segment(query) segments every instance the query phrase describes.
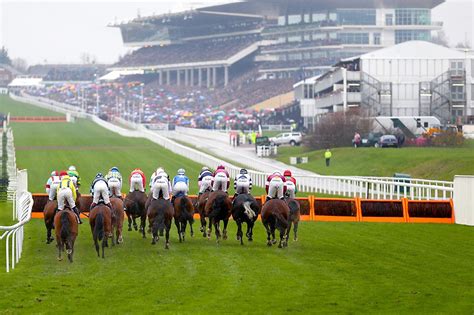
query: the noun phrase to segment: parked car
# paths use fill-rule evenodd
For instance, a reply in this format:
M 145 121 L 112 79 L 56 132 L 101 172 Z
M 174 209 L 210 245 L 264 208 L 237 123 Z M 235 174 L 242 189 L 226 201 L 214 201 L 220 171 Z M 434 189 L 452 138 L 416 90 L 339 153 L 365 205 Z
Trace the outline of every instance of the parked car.
M 379 147 L 393 147 L 397 148 L 399 146 L 398 143 L 396 136 L 392 135 L 383 135 L 380 139 L 378 143 L 379 145 Z
M 370 133 L 366 136 L 361 138 L 361 142 L 359 144 L 355 143 L 354 138 L 352 141 L 352 145 L 357 148 L 358 147 L 378 147 L 380 138 L 383 134 L 381 133 Z
M 299 145 L 301 144 L 302 140 L 302 133 L 298 132 L 285 132 L 287 133 L 282 133 L 270 138 L 270 142 L 276 145 L 288 144 L 292 146 Z

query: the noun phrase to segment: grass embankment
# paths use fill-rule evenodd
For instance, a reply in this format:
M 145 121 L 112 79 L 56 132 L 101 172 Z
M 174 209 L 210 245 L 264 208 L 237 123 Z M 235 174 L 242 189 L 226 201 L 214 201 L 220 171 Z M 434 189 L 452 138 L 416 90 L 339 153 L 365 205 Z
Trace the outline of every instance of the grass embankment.
M 299 168 L 312 171 L 319 174 L 330 175 L 391 176 L 395 173 L 409 173 L 412 177 L 439 180 L 453 180 L 454 175 L 474 174 L 474 141 L 470 140 L 462 147 L 457 148 L 413 147 L 405 147 L 400 149 L 380 148 L 333 148 L 330 168 L 325 166 L 324 150 L 311 151 L 305 147 L 280 147 L 278 157 L 280 162 L 289 163 L 290 156 L 307 156 L 310 161 L 306 164 L 298 164 Z
M 0 95 L 0 112 L 7 114 L 9 111 L 12 116 L 64 116 L 64 114 L 52 111 L 39 107 L 26 104 L 12 100 L 9 96 L 5 95 Z

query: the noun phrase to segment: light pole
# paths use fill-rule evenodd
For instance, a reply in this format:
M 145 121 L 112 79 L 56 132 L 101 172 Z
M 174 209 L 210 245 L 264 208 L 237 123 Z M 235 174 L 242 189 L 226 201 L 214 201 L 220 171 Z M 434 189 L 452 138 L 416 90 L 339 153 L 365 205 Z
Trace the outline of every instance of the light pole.
M 142 83 L 140 84 L 141 90 L 141 101 L 139 113 L 139 123 L 143 122 L 142 121 L 143 110 L 144 104 L 144 83 Z
M 96 74 L 94 74 L 95 79 L 96 91 L 96 115 L 99 116 L 99 92 L 98 77 L 97 79 L 98 75 Z

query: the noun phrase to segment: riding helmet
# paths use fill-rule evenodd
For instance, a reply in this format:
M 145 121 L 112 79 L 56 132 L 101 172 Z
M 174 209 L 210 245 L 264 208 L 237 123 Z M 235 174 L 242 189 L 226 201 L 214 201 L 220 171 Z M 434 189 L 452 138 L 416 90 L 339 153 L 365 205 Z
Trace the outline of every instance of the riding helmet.
M 285 176 L 292 176 L 292 174 L 290 170 L 285 170 L 283 174 Z
M 113 172 L 119 172 L 119 171 L 118 167 L 115 167 L 115 166 L 111 168 L 110 171 Z
M 240 174 L 248 174 L 248 171 L 246 169 L 242 168 L 240 171 Z
M 185 175 L 185 169 L 181 168 L 177 171 L 178 176 L 179 175 Z
M 58 171 L 54 170 L 56 171 L 52 171 L 51 176 L 58 176 L 58 174 L 59 176 Z
M 217 168 L 217 170 L 221 170 L 220 169 L 224 170 L 226 168 L 222 165 L 219 165 Z
M 71 171 L 76 171 L 76 170 L 75 166 L 71 165 L 68 170 Z
M 67 172 L 63 170 L 63 172 L 62 170 L 59 174 L 60 177 L 67 176 L 68 176 L 68 173 Z
M 209 171 L 209 168 L 207 166 L 203 166 L 205 167 L 202 167 L 201 172 L 205 171 Z
M 99 173 L 96 174 L 95 178 L 102 178 L 103 176 L 103 174 L 99 172 Z

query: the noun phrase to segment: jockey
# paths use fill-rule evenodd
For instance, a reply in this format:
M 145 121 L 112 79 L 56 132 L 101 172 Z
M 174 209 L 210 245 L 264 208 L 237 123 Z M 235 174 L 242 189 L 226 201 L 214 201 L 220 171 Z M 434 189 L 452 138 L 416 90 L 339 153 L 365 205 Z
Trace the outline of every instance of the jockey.
M 286 180 L 285 183 L 286 191 L 285 196 L 289 198 L 294 199 L 295 197 L 296 192 L 297 194 L 296 180 L 292 175 L 291 171 L 289 170 L 285 170 L 283 174 Z
M 228 172 L 226 171 L 224 166 L 223 165 L 219 165 L 216 170 L 214 174 L 214 177 L 212 187 L 212 191 L 223 190 L 221 191 L 227 192 L 228 189 L 230 184 L 230 180 Z
M 235 177 L 234 182 L 235 197 L 239 194 L 249 194 L 252 188 L 252 180 L 247 170 L 242 168 L 239 175 Z
M 155 172 L 153 172 L 150 178 L 150 182 L 149 186 L 152 187 L 153 182 L 156 176 L 160 173 L 164 172 L 164 169 L 162 167 L 158 167 Z
M 122 175 L 120 173 L 118 168 L 116 167 L 111 167 L 106 177 L 106 179 L 110 190 L 110 194 L 111 196 L 115 196 L 119 198 L 121 198 L 122 179 Z
M 286 181 L 285 177 L 278 172 L 274 172 L 274 173 L 267 177 L 266 186 L 267 197 L 266 200 L 267 201 L 274 198 L 284 199 L 284 194 L 286 191 L 285 181 Z
M 89 209 L 93 209 L 99 202 L 101 198 L 102 199 L 105 205 L 109 206 L 111 209 L 111 206 L 109 198 L 109 189 L 107 181 L 102 174 L 103 173 L 97 173 L 91 185 L 90 189 L 90 193 L 91 193 L 93 197 L 93 201 Z
M 79 174 L 74 166 L 71 165 L 68 169 L 68 171 L 67 172 L 71 179 L 75 185 L 77 190 L 78 190 L 81 184 L 81 182 Z
M 173 192 L 172 203 L 174 203 L 174 199 L 177 197 L 186 196 L 188 192 L 189 188 L 189 179 L 185 174 L 185 169 L 181 168 L 177 171 L 177 175 L 173 178 Z
M 48 179 L 48 180 L 45 186 L 46 190 L 47 195 L 48 194 L 50 202 L 56 198 L 57 190 L 58 187 L 61 181 L 58 171 L 53 171 Z
M 69 206 L 75 214 L 77 218 L 78 224 L 82 224 L 79 211 L 76 206 L 75 201 L 77 197 L 76 190 L 73 182 L 69 176 L 66 172 L 60 172 L 64 174 L 61 179 L 60 183 L 57 190 L 58 210 L 60 211 L 64 210 L 66 200 Z
M 132 191 L 138 190 L 142 192 L 145 192 L 146 181 L 146 177 L 142 170 L 139 168 L 135 168 L 131 173 L 129 178 L 130 188 L 129 192 L 134 192 Z
M 157 170 L 152 176 L 152 178 L 153 182 L 149 184 L 152 188 L 152 196 L 155 200 L 159 198 L 161 192 L 163 199 L 168 200 L 170 199 L 171 185 L 168 174 L 164 171 L 164 169 L 160 167 Z
M 204 166 L 202 168 L 198 178 L 199 196 L 207 190 L 211 188 L 213 179 L 213 174 L 209 169 L 209 168 Z

